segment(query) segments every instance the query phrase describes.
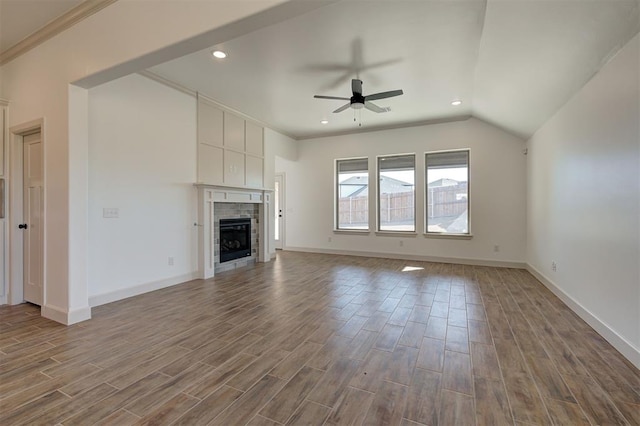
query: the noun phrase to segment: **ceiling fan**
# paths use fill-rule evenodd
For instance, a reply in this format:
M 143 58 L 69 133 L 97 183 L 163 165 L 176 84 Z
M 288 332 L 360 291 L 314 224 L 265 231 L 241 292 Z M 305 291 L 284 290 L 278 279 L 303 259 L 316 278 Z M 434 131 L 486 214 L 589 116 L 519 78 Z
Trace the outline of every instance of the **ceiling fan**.
M 381 107 L 371 102 L 371 101 L 398 96 L 403 94 L 403 90 L 395 90 L 377 93 L 371 95 L 363 96 L 362 91 L 362 80 L 356 79 L 352 79 L 352 91 L 353 95 L 351 98 L 317 95 L 313 97 L 319 99 L 345 100 L 350 102 L 333 111 L 333 113 L 338 113 L 343 111 L 350 107 L 357 110 L 364 108 L 377 113 L 381 113 L 390 111 L 390 107 Z

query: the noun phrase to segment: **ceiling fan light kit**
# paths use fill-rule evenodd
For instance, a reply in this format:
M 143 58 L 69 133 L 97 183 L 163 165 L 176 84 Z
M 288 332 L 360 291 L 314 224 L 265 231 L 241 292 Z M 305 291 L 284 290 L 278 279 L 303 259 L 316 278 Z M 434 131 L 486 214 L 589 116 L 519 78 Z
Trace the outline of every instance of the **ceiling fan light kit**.
M 350 101 L 349 102 L 332 112 L 338 113 L 350 108 L 355 110 L 359 110 L 364 108 L 377 113 L 381 113 L 390 111 L 390 107 L 381 107 L 371 102 L 373 100 L 377 100 L 389 98 L 404 94 L 402 90 L 395 90 L 383 92 L 365 96 L 362 93 L 362 80 L 356 79 L 352 79 L 352 95 L 350 98 L 342 97 L 316 95 L 313 97 L 319 99 L 342 100 Z

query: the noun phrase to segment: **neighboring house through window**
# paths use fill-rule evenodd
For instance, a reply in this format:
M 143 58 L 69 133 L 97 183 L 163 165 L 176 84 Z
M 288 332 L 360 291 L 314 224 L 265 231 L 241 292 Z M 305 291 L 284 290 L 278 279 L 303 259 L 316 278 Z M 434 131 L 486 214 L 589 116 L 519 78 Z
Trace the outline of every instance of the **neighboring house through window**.
M 415 232 L 415 154 L 404 155 L 382 156 L 378 158 L 378 230 L 383 231 L 406 231 Z
M 369 200 L 369 184 L 368 161 L 367 157 L 352 159 L 336 160 L 337 180 L 336 223 L 336 228 L 346 230 L 369 230 L 369 212 L 368 208 Z

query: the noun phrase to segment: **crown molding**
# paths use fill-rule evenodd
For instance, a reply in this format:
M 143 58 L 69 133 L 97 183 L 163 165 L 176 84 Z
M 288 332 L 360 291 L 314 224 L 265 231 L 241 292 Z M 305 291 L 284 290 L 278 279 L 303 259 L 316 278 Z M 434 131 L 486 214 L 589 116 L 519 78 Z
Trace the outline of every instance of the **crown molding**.
M 185 86 L 171 80 L 165 78 L 159 75 L 148 70 L 143 70 L 136 73 L 154 81 L 193 97 L 197 98 L 198 94 L 197 92 Z
M 29 35 L 14 45 L 5 50 L 0 53 L 0 66 L 5 64 L 41 44 L 88 17 L 98 12 L 104 8 L 116 2 L 118 0 L 86 0 L 58 17 L 49 22 L 44 26 Z

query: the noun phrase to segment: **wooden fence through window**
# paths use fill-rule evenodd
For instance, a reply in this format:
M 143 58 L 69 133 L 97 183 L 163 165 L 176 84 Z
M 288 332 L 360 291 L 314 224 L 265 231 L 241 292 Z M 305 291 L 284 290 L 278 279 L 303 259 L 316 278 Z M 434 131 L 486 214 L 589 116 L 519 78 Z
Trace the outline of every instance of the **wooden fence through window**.
M 446 217 L 456 217 L 463 213 L 467 210 L 467 182 L 456 185 L 428 188 L 427 214 L 429 218 Z M 380 223 L 390 223 L 413 222 L 415 212 L 415 198 L 413 192 L 403 192 L 399 193 L 384 193 L 380 195 Z M 368 210 L 369 204 L 367 195 L 356 197 L 344 197 L 339 199 L 339 225 L 345 225 L 368 224 Z

